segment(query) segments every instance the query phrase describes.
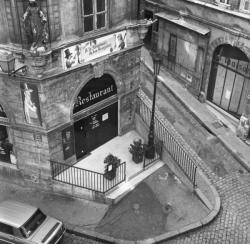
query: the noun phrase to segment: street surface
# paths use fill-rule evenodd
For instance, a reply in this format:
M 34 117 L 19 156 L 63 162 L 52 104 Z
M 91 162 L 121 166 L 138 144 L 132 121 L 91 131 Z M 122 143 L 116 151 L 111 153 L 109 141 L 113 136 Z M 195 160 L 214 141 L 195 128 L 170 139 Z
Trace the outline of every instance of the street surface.
M 223 145 L 204 128 L 197 121 L 184 107 L 181 103 L 177 101 L 174 97 L 163 84 L 158 83 L 157 98 L 157 105 L 159 109 L 174 126 L 187 142 L 197 153 L 203 160 L 199 166 L 215 186 L 221 198 L 221 210 L 218 216 L 210 223 L 204 227 L 179 236 L 163 243 L 178 244 L 246 244 L 250 243 L 250 175 L 227 150 Z M 155 217 L 147 221 L 157 221 L 157 223 L 152 223 L 151 228 L 157 233 L 165 229 L 171 229 L 170 225 L 164 225 L 164 218 L 158 218 L 157 216 L 162 215 L 161 201 L 160 197 L 164 190 L 164 179 L 166 176 L 166 168 L 163 167 L 137 187 L 134 192 L 139 191 L 148 193 L 153 200 L 154 206 L 158 206 L 155 212 Z M 147 222 L 146 215 L 141 216 L 140 214 L 149 211 L 152 200 L 146 206 L 133 202 L 130 207 L 139 218 L 132 222 L 140 226 L 141 222 L 135 222 L 137 221 Z M 92 244 L 103 243 L 86 238 L 66 233 L 65 237 L 61 244 Z M 142 88 L 149 97 L 152 97 L 153 86 L 152 85 L 152 77 L 145 75 Z M 103 233 L 110 233 L 110 229 L 106 229 L 105 225 L 110 225 L 106 222 L 104 217 L 97 226 L 96 229 Z M 22 194 L 22 190 L 18 185 L 11 190 L 10 196 L 18 194 L 25 198 L 29 195 Z M 181 211 L 174 216 L 177 223 L 185 220 L 185 212 Z M 118 211 L 117 218 L 109 219 L 109 216 L 104 216 L 115 225 L 122 213 Z M 1 182 L 0 193 L 0 201 L 4 196 L 2 191 L 6 187 L 11 187 Z M 47 198 L 52 208 L 54 196 L 47 195 Z M 133 198 L 133 194 L 129 194 L 123 200 L 128 202 Z M 132 215 L 124 214 L 123 217 L 127 217 L 127 221 L 131 220 Z M 70 198 L 62 203 L 70 205 Z M 123 232 L 125 227 L 120 223 L 119 227 Z M 37 191 L 37 202 L 41 197 Z M 150 228 L 147 223 L 141 227 Z M 131 239 L 135 233 L 130 233 Z M 60 213 L 60 208 L 56 212 Z M 162 192 L 157 191 L 161 188 Z M 85 207 L 89 207 L 86 203 Z M 192 209 L 196 210 L 196 206 Z
M 246 244 L 250 243 L 250 208 L 249 204 L 250 200 L 250 175 L 216 138 L 215 138 L 203 127 L 196 120 L 184 107 L 181 103 L 174 98 L 174 97 L 163 84 L 158 83 L 157 98 L 157 105 L 160 110 L 173 125 L 176 129 L 203 160 L 202 165 L 199 165 L 217 189 L 221 198 L 222 206 L 219 214 L 214 221 L 204 227 L 182 235 L 172 240 L 166 241 L 163 243 L 176 244 Z M 152 84 L 152 77 L 146 75 L 142 87 L 145 93 L 152 98 L 153 85 Z M 93 241 L 79 238 L 73 238 L 70 235 L 64 244 L 97 243 L 101 243 Z
M 157 105 L 159 109 L 174 126 L 176 129 L 203 160 L 202 165 L 199 165 L 215 186 L 221 198 L 222 205 L 220 213 L 214 221 L 205 227 L 180 236 L 176 239 L 164 242 L 174 244 L 198 244 L 202 243 L 213 244 L 217 243 L 220 244 L 246 244 L 250 243 L 250 208 L 249 204 L 250 198 L 250 175 L 216 138 L 215 138 L 203 127 L 196 120 L 184 107 L 181 103 L 174 98 L 174 97 L 163 84 L 158 83 L 157 98 Z M 143 85 L 143 89 L 146 94 L 151 97 L 153 87 L 151 78 L 146 73 Z

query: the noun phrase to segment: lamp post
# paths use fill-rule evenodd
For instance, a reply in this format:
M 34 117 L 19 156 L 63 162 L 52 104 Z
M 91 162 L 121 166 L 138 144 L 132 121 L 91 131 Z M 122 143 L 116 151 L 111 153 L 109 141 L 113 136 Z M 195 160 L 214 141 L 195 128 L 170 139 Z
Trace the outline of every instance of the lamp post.
M 28 67 L 25 65 L 22 66 L 17 69 L 15 69 L 15 58 L 10 52 L 6 51 L 4 51 L 0 50 L 0 70 L 5 73 L 8 73 L 9 76 L 14 75 L 19 71 L 21 71 L 23 75 L 26 74 Z
M 157 76 L 159 75 L 160 67 L 162 60 L 159 53 L 152 52 L 151 55 L 152 55 L 154 71 L 154 84 L 153 97 L 152 108 L 150 125 L 149 130 L 148 139 L 148 143 L 146 147 L 145 153 L 145 157 L 149 159 L 153 159 L 155 157 L 155 153 L 154 134 L 154 125 L 155 107 L 156 92 L 157 86 L 158 78 Z

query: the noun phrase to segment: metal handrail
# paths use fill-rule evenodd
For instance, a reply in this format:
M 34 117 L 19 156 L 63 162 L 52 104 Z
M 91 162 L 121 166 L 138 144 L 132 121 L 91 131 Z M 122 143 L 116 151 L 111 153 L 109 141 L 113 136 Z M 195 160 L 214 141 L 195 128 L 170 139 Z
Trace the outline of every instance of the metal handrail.
M 106 193 L 118 185 L 126 180 L 126 162 L 121 163 L 116 170 L 116 176 L 111 180 L 106 179 L 104 173 L 97 172 L 86 169 L 81 168 L 63 163 L 50 160 L 52 179 L 56 181 L 62 182 L 67 184 L 83 188 L 97 192 L 102 193 Z
M 196 180 L 197 164 L 195 159 L 193 156 L 181 142 L 179 142 L 183 140 L 176 140 L 181 138 L 179 134 L 175 130 L 173 127 L 167 124 L 166 120 L 160 112 L 156 108 L 155 119 L 155 133 L 158 138 L 162 141 L 164 146 L 173 158 L 178 164 L 184 173 L 192 183 L 194 188 L 196 185 Z M 149 98 L 146 95 L 141 89 L 137 96 L 138 100 L 136 112 L 147 125 L 149 125 L 150 121 L 151 106 Z

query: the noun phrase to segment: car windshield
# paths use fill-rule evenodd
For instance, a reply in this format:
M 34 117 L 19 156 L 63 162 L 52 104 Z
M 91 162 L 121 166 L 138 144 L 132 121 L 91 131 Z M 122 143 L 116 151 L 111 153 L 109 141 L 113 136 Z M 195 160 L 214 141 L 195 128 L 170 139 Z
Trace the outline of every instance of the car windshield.
M 31 236 L 34 231 L 39 227 L 46 218 L 46 216 L 39 208 L 26 223 L 25 223 L 23 227 L 26 233 L 27 237 Z

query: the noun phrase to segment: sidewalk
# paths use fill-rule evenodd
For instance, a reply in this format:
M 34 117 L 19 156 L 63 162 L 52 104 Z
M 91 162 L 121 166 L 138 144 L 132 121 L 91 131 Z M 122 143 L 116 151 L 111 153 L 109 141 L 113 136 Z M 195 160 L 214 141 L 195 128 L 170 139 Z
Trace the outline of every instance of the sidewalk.
M 245 167 L 247 171 L 250 171 L 250 147 L 238 138 L 232 130 L 223 126 L 216 126 L 216 124 L 220 119 L 208 109 L 206 103 L 202 103 L 200 102 L 168 72 L 163 68 L 162 68 L 159 76 L 158 77 L 159 81 L 167 88 L 168 88 L 173 95 L 191 112 L 202 125 L 214 134 L 244 167 Z M 147 68 L 153 73 L 153 66 L 152 59 L 148 51 L 144 47 L 142 50 L 142 58 Z

